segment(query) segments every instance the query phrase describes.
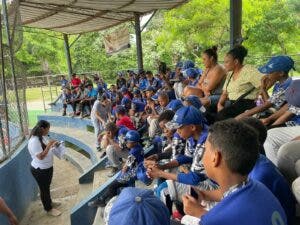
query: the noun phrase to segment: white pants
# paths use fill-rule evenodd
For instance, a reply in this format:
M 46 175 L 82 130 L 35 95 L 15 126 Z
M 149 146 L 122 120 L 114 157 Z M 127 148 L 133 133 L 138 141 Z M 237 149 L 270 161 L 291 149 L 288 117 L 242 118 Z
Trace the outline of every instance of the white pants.
M 128 151 L 126 150 L 117 150 L 113 145 L 109 145 L 108 147 L 107 145 L 106 151 L 109 162 L 111 163 L 113 167 L 117 167 L 117 168 L 121 169 L 122 161 L 121 163 L 119 159 L 122 158 L 127 159 L 128 155 Z
M 266 155 L 277 167 L 278 165 L 278 156 L 279 148 L 284 144 L 289 142 L 293 139 L 300 135 L 300 126 L 295 126 L 293 127 L 286 127 L 276 128 L 268 130 L 268 133 L 267 138 L 264 144 L 264 148 L 266 153 Z
M 100 147 L 100 142 L 98 141 L 98 137 L 100 133 L 104 130 L 104 128 L 100 121 L 99 120 L 95 118 L 91 118 L 92 123 L 94 127 L 94 132 L 96 139 L 96 147 Z
M 292 141 L 282 145 L 279 149 L 277 156 L 278 158 L 278 167 L 287 180 L 291 183 L 299 176 L 300 176 L 300 170 L 299 166 L 300 160 L 300 141 L 298 140 L 296 141 Z M 299 175 L 298 173 L 297 175 L 297 169 L 298 170 Z M 296 167 L 297 164 L 297 168 Z

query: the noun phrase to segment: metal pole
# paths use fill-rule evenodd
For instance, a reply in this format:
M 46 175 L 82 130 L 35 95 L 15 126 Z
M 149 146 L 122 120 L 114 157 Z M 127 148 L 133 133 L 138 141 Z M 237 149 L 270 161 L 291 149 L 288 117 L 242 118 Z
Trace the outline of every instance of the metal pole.
M 230 0 L 230 47 L 232 48 L 237 44 L 239 44 L 239 41 L 237 40 L 241 39 L 241 33 L 242 15 L 242 0 Z
M 63 34 L 64 41 L 65 53 L 67 62 L 68 70 L 69 79 L 71 80 L 72 70 L 72 65 L 70 52 L 70 48 L 69 43 L 68 36 L 67 34 Z
M 138 68 L 139 70 L 143 70 L 143 60 L 142 45 L 141 34 L 140 21 L 140 17 L 139 13 L 134 13 L 135 17 L 135 25 L 136 41 L 137 56 L 137 60 Z
M 10 59 L 12 76 L 13 80 L 13 85 L 16 97 L 17 109 L 18 110 L 20 127 L 22 133 L 24 136 L 23 122 L 20 105 L 19 96 L 18 92 L 16 76 L 15 72 L 14 59 L 14 52 L 13 52 L 11 40 L 10 35 L 9 24 L 7 10 L 6 0 L 2 0 L 2 7 L 4 20 L 6 28 L 7 38 L 8 45 L 9 49 L 9 53 Z
M 5 78 L 4 59 L 3 47 L 2 34 L 2 25 L 1 16 L 0 19 L 0 45 L 1 63 L 1 76 L 2 86 L 4 109 L 4 121 L 6 121 L 6 125 L 5 130 L 6 128 L 6 134 L 8 138 L 9 136 L 8 115 L 7 104 L 6 87 Z M 7 155 L 7 153 L 6 149 L 2 123 L 1 119 L 3 119 L 0 116 L 0 134 L 2 150 L 4 155 L 4 159 Z M 10 151 L 10 143 L 8 140 L 8 151 Z

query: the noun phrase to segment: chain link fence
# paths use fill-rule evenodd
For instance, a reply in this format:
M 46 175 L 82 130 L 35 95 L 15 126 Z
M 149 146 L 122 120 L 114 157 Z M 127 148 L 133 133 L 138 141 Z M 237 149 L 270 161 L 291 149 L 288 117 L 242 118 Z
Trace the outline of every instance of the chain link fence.
M 0 32 L 1 71 L 0 92 L 0 163 L 8 158 L 9 158 L 23 141 L 28 133 L 28 121 L 25 95 L 26 85 L 26 77 L 20 73 L 20 68 L 16 67 L 14 60 L 14 54 L 18 51 L 22 44 L 23 37 L 22 33 L 21 18 L 19 10 L 19 1 L 6 1 L 2 1 L 1 11 Z

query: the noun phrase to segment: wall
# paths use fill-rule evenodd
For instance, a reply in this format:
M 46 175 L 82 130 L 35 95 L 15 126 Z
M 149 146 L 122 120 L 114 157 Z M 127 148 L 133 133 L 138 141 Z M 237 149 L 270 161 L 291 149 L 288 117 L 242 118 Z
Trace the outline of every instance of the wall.
M 38 189 L 36 184 L 30 172 L 30 166 L 31 158 L 27 148 L 27 141 L 24 141 L 11 158 L 0 164 L 0 196 L 5 200 L 8 205 L 13 211 L 19 220 L 23 217 L 31 202 L 36 197 Z M 0 215 L 0 225 L 7 225 L 9 224 L 6 218 L 2 215 Z

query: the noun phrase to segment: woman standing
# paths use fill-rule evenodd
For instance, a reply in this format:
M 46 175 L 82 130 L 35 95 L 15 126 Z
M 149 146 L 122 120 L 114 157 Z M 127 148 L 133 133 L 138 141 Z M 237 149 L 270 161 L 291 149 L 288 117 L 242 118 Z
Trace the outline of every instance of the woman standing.
M 31 167 L 31 172 L 33 176 L 37 182 L 40 190 L 40 195 L 43 206 L 48 215 L 54 216 L 58 216 L 62 213 L 60 211 L 54 208 L 60 205 L 59 203 L 52 202 L 50 194 L 50 185 L 52 180 L 53 172 L 53 154 L 52 149 L 58 142 L 54 140 L 49 140 L 49 141 L 45 138 L 48 134 L 50 127 L 50 123 L 44 120 L 40 120 L 32 130 L 30 136 L 28 143 L 28 149 L 30 153 L 32 158 Z

